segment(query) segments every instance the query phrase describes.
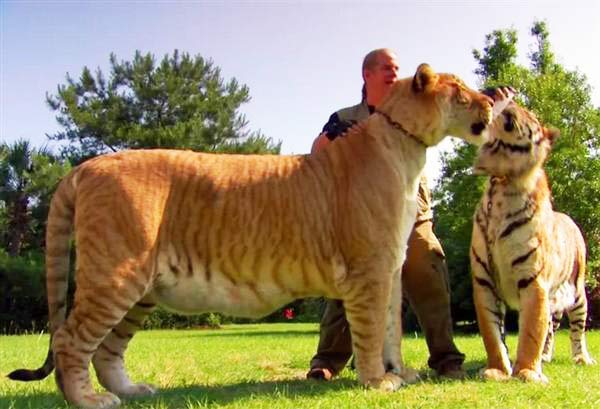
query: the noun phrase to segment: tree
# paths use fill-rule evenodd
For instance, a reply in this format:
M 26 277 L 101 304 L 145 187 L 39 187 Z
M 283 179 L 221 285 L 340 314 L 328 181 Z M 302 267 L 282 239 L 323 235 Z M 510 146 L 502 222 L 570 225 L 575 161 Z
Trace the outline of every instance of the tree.
M 2 244 L 10 256 L 17 256 L 25 246 L 38 248 L 42 246 L 44 227 L 51 195 L 59 180 L 70 170 L 70 164 L 58 161 L 46 148 L 36 149 L 31 147 L 28 141 L 20 140 L 10 145 L 3 143 L 0 148 L 0 214 L 3 218 L 0 224 L 7 227 L 3 231 Z
M 110 73 L 108 81 L 99 68 L 94 76 L 88 68 L 84 67 L 78 81 L 67 74 L 66 84 L 58 86 L 57 95 L 47 95 L 47 103 L 57 114 L 57 121 L 65 129 L 49 137 L 50 139 L 71 141 L 70 147 L 63 148 L 63 153 L 79 160 L 106 152 L 129 148 L 184 148 L 210 152 L 279 153 L 280 146 L 259 133 L 246 130 L 247 122 L 244 116 L 237 111 L 240 105 L 250 100 L 248 88 L 233 79 L 226 83 L 221 78 L 220 69 L 198 55 L 193 57 L 175 50 L 172 56 L 166 55 L 157 65 L 153 54 L 143 55 L 137 50 L 132 62 L 123 61 L 119 62 L 114 54 L 110 54 Z
M 542 123 L 558 128 L 561 133 L 545 166 L 552 188 L 555 208 L 570 215 L 582 229 L 588 246 L 588 285 L 590 289 L 597 287 L 600 279 L 600 110 L 591 104 L 591 90 L 584 75 L 576 70 L 570 71 L 558 64 L 551 50 L 548 31 L 545 22 L 535 21 L 530 32 L 535 41 L 533 51 L 529 54 L 530 68 L 516 64 L 518 35 L 512 30 L 497 30 L 486 36 L 483 51 L 474 50 L 473 55 L 478 65 L 475 71 L 479 76 L 482 87 L 510 84 L 518 90 L 518 101 L 536 114 Z M 470 171 L 476 152 L 474 147 L 459 143 L 454 151 L 442 157 L 442 174 L 435 192 L 437 230 L 448 256 L 453 292 L 453 312 L 458 320 L 474 320 L 474 311 L 471 299 L 471 286 L 469 268 L 469 250 L 471 236 L 472 216 L 481 196 L 485 178 L 472 176 Z

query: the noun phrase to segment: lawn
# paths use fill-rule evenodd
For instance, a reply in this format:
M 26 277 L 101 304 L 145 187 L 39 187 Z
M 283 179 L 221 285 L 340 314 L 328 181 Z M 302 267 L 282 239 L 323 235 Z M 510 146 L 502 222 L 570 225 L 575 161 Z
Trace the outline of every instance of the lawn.
M 318 339 L 318 326 L 314 324 L 262 324 L 258 325 L 229 325 L 219 330 L 148 331 L 139 333 L 132 342 L 126 358 L 127 366 L 134 380 L 149 382 L 161 388 L 154 397 L 124 400 L 122 408 L 195 408 L 216 407 L 239 408 L 430 408 L 600 408 L 600 366 L 577 367 L 570 360 L 568 332 L 559 331 L 554 362 L 545 365 L 544 371 L 550 379 L 550 386 L 531 385 L 514 380 L 504 383 L 484 382 L 477 377 L 478 370 L 484 365 L 485 355 L 481 339 L 475 335 L 461 335 L 457 337 L 458 347 L 467 354 L 465 365 L 470 377 L 461 382 L 436 379 L 426 367 L 427 351 L 423 337 L 405 333 L 403 353 L 407 363 L 422 372 L 423 381 L 390 394 L 363 388 L 357 384 L 354 372 L 347 368 L 336 381 L 326 383 L 303 380 Z M 45 358 L 48 339 L 47 335 L 0 336 L 0 408 L 68 408 L 57 390 L 53 376 L 39 382 L 19 383 L 8 380 L 5 375 L 17 367 L 38 367 Z M 600 358 L 600 331 L 588 333 L 589 350 L 596 359 Z M 507 340 L 513 358 L 516 345 L 516 335 L 510 335 Z

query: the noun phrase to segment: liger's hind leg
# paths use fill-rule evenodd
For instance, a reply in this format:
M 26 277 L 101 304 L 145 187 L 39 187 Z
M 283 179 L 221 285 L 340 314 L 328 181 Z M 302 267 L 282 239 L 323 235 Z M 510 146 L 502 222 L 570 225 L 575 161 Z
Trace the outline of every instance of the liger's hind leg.
M 99 347 L 93 358 L 93 364 L 95 368 L 99 382 L 109 391 L 123 397 L 132 396 L 140 396 L 152 394 L 156 391 L 153 386 L 145 384 L 134 384 L 130 379 L 126 372 L 124 364 L 124 355 L 129 342 L 137 330 L 139 330 L 144 320 L 155 309 L 155 302 L 151 296 L 146 296 L 134 305 L 127 313 L 121 321 L 106 337 Z
M 55 374 L 58 385 L 68 402 L 82 408 L 102 409 L 117 406 L 120 402 L 119 398 L 110 392 L 97 394 L 93 390 L 89 375 L 89 362 L 110 330 L 119 323 L 134 303 L 115 296 L 115 289 L 85 291 L 81 288 L 77 288 L 75 296 L 75 300 L 73 308 L 64 324 L 53 334 L 52 345 L 55 363 Z
M 596 363 L 587 350 L 585 335 L 585 328 L 587 316 L 587 300 L 583 289 L 577 296 L 575 304 L 567 311 L 569 321 L 572 358 L 576 364 L 589 365 Z

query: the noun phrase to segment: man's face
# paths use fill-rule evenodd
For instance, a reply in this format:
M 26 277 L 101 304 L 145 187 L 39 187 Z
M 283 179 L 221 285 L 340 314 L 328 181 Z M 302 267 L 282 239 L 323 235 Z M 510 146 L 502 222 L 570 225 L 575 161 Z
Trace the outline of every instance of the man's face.
M 383 96 L 385 93 L 398 78 L 398 70 L 399 68 L 397 59 L 395 55 L 387 52 L 385 53 L 380 53 L 377 57 L 376 61 L 377 61 L 376 65 L 371 69 L 366 69 L 364 72 L 364 79 L 369 92 Z

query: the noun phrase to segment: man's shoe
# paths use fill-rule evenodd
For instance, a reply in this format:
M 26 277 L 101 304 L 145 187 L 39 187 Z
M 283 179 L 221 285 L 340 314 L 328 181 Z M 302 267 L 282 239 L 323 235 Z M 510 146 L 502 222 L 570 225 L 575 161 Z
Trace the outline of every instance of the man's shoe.
M 462 364 L 457 362 L 448 362 L 448 363 L 441 365 L 436 372 L 438 376 L 447 378 L 451 379 L 460 380 L 465 379 L 466 373 L 462 367 Z
M 310 369 L 306 376 L 307 379 L 312 379 L 322 381 L 329 381 L 333 378 L 333 374 L 331 370 L 327 368 L 322 368 L 316 367 Z

